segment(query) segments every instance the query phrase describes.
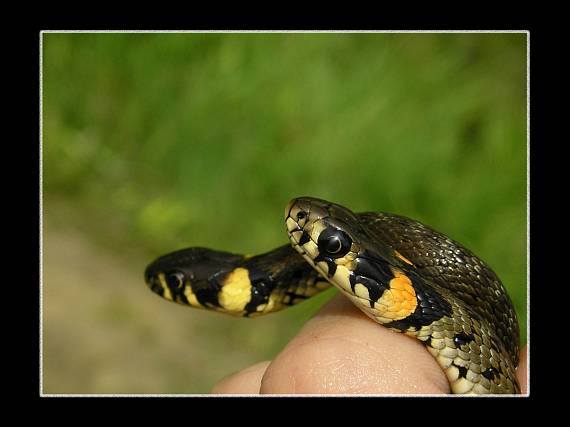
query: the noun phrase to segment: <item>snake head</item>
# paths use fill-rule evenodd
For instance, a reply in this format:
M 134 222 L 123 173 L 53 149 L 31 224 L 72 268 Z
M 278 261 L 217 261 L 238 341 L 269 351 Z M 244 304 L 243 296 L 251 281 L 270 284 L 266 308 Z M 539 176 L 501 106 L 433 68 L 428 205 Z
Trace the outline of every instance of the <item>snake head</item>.
M 373 239 L 354 213 L 340 205 L 309 197 L 301 197 L 290 201 L 285 212 L 286 224 L 292 246 L 322 275 L 331 283 L 347 295 L 368 315 L 373 315 L 380 323 L 387 323 L 407 317 L 414 311 L 417 304 L 416 296 L 412 281 L 401 268 L 408 270 L 403 261 L 396 256 L 394 250 L 378 239 Z
M 334 275 L 337 265 L 341 264 L 345 265 L 353 262 L 361 248 L 359 236 L 363 236 L 357 217 L 349 210 L 341 206 L 320 199 L 309 197 L 300 197 L 290 201 L 286 208 L 285 219 L 289 236 L 293 247 L 322 274 L 329 277 Z
M 176 251 L 160 257 L 148 265 L 144 274 L 146 284 L 155 293 L 168 300 L 183 304 L 201 308 L 217 306 L 218 302 L 217 294 L 220 287 L 218 278 L 230 272 L 236 263 L 242 260 L 244 256 L 231 253 L 196 247 Z
M 360 220 L 358 215 L 343 206 L 320 199 L 311 197 L 300 197 L 291 200 L 285 210 L 285 222 L 292 246 L 302 255 L 307 255 L 306 260 L 316 262 L 320 260 L 329 259 L 329 270 L 334 268 L 331 262 L 342 263 L 342 259 L 348 255 L 347 262 L 355 258 L 355 257 L 373 259 L 378 262 L 400 268 L 412 265 L 409 261 L 383 241 L 372 235 Z

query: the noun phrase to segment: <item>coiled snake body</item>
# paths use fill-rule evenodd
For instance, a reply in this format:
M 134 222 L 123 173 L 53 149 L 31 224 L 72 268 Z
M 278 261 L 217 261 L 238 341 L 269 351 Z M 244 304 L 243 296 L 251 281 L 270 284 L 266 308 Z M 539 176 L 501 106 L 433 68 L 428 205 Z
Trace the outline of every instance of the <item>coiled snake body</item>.
M 457 242 L 421 223 L 402 216 L 385 213 L 354 213 L 342 206 L 315 198 L 302 197 L 291 200 L 285 211 L 285 221 L 291 243 L 264 254 L 251 257 L 203 248 L 188 248 L 162 256 L 149 265 L 145 272 L 145 280 L 152 290 L 168 300 L 198 308 L 204 308 L 238 316 L 253 317 L 277 311 L 302 301 L 334 285 L 368 316 L 384 326 L 421 340 L 446 373 L 452 392 L 461 394 L 520 393 L 515 373 L 519 355 L 519 328 L 516 314 L 510 299 L 497 275 L 481 260 Z

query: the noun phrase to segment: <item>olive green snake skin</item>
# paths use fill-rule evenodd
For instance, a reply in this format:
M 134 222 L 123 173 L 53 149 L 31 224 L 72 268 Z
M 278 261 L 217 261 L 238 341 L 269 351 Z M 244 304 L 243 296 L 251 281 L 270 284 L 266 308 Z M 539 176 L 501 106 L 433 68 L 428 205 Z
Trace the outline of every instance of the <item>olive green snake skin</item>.
M 515 394 L 521 392 L 516 376 L 519 354 L 519 327 L 515 310 L 503 284 L 488 265 L 459 243 L 419 222 L 399 215 L 378 212 L 354 213 L 345 207 L 316 198 L 301 197 L 292 200 L 286 207 L 285 220 L 291 244 L 257 256 L 247 256 L 203 248 L 184 249 L 162 256 L 149 265 L 145 272 L 145 279 L 149 287 L 164 298 L 178 303 L 239 316 L 254 317 L 277 311 L 305 300 L 333 285 L 369 317 L 384 326 L 420 340 L 443 369 L 449 381 L 452 394 Z

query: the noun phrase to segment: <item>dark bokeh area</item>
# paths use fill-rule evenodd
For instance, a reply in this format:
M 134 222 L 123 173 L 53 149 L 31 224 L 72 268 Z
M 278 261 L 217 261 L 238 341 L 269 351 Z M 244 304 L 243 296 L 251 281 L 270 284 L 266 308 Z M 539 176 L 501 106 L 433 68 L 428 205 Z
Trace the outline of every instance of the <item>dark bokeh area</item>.
M 44 33 L 42 42 L 43 334 L 43 390 L 47 393 L 208 393 L 216 380 L 256 362 L 272 358 L 334 291 L 279 313 L 251 320 L 234 318 L 171 304 L 148 291 L 143 280 L 144 267 L 155 257 L 182 247 L 201 246 L 242 253 L 260 253 L 287 242 L 282 216 L 285 205 L 294 196 L 309 195 L 334 201 L 357 211 L 375 210 L 398 213 L 420 220 L 458 240 L 491 265 L 508 289 L 520 318 L 523 344 L 526 340 L 527 296 L 527 123 L 526 34 L 389 34 L 199 33 L 169 34 L 143 33 Z

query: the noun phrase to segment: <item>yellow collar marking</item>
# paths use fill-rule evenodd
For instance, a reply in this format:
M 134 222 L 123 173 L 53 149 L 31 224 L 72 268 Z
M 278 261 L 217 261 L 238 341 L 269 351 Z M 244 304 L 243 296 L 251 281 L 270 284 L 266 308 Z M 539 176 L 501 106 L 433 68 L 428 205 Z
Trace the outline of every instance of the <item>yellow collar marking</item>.
M 251 282 L 250 282 L 248 270 L 242 267 L 238 267 L 228 274 L 224 280 L 223 279 L 222 288 L 218 294 L 218 302 L 226 311 L 233 313 L 238 313 L 243 311 L 251 299 Z
M 381 312 L 381 317 L 392 320 L 400 320 L 405 318 L 412 314 L 415 310 L 418 302 L 417 301 L 416 294 L 411 281 L 401 270 L 393 269 L 394 278 L 389 281 L 389 289 L 385 290 L 380 299 L 375 304 L 375 308 Z

